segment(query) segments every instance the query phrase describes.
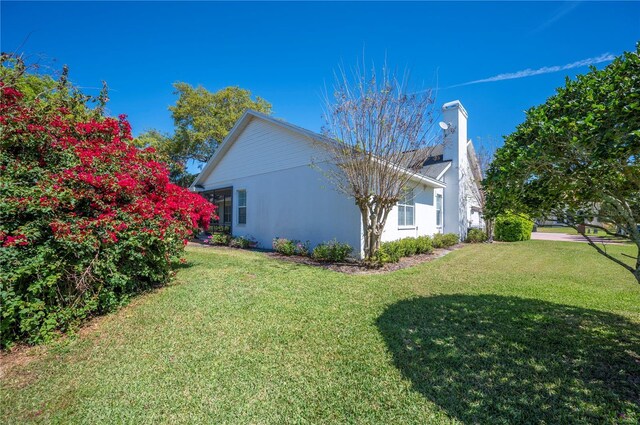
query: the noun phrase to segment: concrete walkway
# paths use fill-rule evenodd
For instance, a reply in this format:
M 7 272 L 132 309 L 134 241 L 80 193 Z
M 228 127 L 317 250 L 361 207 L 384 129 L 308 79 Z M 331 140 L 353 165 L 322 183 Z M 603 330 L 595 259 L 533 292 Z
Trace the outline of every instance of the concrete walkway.
M 569 242 L 574 242 L 587 243 L 587 240 L 583 236 L 579 235 L 574 235 L 559 233 L 532 232 L 531 239 L 534 240 L 560 241 Z M 595 236 L 591 237 L 592 241 L 596 243 L 611 244 L 619 245 L 622 243 Z

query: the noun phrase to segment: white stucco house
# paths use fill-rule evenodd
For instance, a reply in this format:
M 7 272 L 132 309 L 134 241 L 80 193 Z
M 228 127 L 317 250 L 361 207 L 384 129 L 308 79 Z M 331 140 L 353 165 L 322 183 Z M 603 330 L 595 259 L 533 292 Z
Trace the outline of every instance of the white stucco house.
M 362 229 L 360 213 L 353 199 L 336 190 L 321 168 L 333 166 L 321 142 L 326 139 L 319 134 L 254 111 L 247 111 L 238 121 L 190 187 L 192 191 L 198 192 L 217 205 L 219 218 L 217 224 L 229 230 L 233 236 L 246 236 L 255 238 L 261 247 L 270 248 L 274 236 L 311 242 L 311 246 L 334 239 L 351 244 L 355 254 L 362 253 Z M 440 233 L 455 233 L 464 238 L 469 227 L 481 226 L 480 209 L 474 193 L 478 170 L 472 143 L 467 138 L 467 113 L 458 100 L 444 104 L 442 110 L 443 121 L 449 126 L 443 136 L 444 142 L 431 148 L 430 157 L 411 179 L 415 184 L 412 191 L 390 212 L 382 237 L 383 241 Z

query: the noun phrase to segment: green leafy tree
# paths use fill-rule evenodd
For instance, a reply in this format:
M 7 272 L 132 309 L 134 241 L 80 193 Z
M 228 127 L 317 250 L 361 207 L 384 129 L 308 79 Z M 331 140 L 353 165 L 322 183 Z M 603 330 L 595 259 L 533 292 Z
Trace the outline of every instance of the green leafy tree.
M 239 87 L 227 87 L 213 93 L 200 86 L 195 88 L 186 83 L 181 82 L 173 84 L 179 97 L 176 105 L 169 108 L 175 123 L 174 148 L 180 156 L 186 160 L 191 159 L 202 162 L 207 161 L 218 144 L 222 142 L 233 126 L 246 110 L 250 109 L 269 114 L 271 110 L 271 104 L 258 96 L 253 101 L 250 91 Z
M 236 86 L 227 87 L 213 93 L 201 86 L 195 87 L 183 82 L 174 83 L 175 92 L 178 96 L 178 100 L 174 106 L 169 107 L 174 121 L 175 130 L 173 135 L 164 134 L 156 130 L 151 130 L 139 136 L 135 142 L 140 146 L 154 146 L 171 164 L 171 175 L 172 181 L 185 186 L 189 185 L 195 176 L 186 172 L 186 165 L 189 161 L 206 162 L 245 111 L 251 109 L 267 114 L 271 114 L 271 104 L 260 97 L 253 99 L 250 91 Z
M 497 152 L 486 179 L 488 213 L 493 216 L 508 211 L 539 217 L 555 216 L 580 232 L 599 253 L 631 272 L 640 284 L 640 138 L 640 43 L 634 52 L 626 52 L 601 71 L 594 68 L 588 73 L 577 77 L 575 81 L 570 80 L 543 104 L 527 111 L 526 120 L 505 140 L 505 144 Z M 606 246 L 597 243 L 585 233 L 585 227 L 598 228 L 611 234 L 620 233 L 638 247 L 635 256 L 616 256 L 607 251 Z

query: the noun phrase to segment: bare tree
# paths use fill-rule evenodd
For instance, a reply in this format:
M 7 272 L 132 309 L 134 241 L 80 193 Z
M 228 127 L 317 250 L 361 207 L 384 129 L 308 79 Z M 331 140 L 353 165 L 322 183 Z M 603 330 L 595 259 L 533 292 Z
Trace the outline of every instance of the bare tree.
M 359 66 L 349 75 L 343 70 L 336 74 L 333 96 L 326 95 L 324 135 L 332 141 L 327 144 L 329 153 L 337 167 L 327 174 L 338 190 L 353 198 L 361 213 L 363 232 L 364 259 L 371 262 L 380 247 L 380 240 L 389 212 L 415 183 L 417 173 L 430 153 L 430 148 L 434 143 L 432 132 L 435 110 L 430 90 L 409 92 L 407 72 L 400 78 L 384 66 L 378 74 L 374 68 L 368 73 Z

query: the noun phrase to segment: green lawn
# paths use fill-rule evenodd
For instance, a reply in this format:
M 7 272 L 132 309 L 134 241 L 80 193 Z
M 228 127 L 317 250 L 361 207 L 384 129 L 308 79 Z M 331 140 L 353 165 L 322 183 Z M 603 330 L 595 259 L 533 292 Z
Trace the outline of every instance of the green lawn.
M 537 227 L 537 231 L 543 233 L 556 233 L 576 235 L 579 233 L 574 229 L 570 227 L 563 226 L 559 226 L 557 227 Z M 604 231 L 597 232 L 601 235 L 605 235 Z
M 346 423 L 472 423 L 502 424 L 525 423 L 637 423 L 640 419 L 640 287 L 627 271 L 599 257 L 589 246 L 573 243 L 531 241 L 519 243 L 467 246 L 441 259 L 409 269 L 382 275 L 354 276 L 273 260 L 263 254 L 225 249 L 189 248 L 189 265 L 180 270 L 174 285 L 137 298 L 131 305 L 92 324 L 77 338 L 35 349 L 32 361 L 10 368 L 1 379 L 0 422 L 5 423 Z M 631 252 L 631 247 L 610 246 L 612 253 Z

